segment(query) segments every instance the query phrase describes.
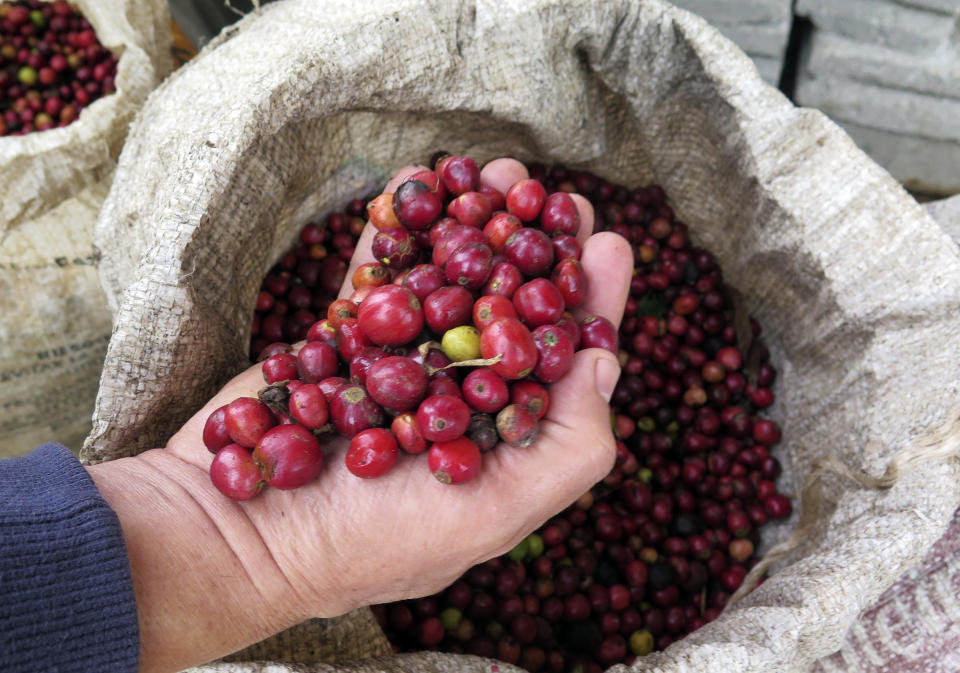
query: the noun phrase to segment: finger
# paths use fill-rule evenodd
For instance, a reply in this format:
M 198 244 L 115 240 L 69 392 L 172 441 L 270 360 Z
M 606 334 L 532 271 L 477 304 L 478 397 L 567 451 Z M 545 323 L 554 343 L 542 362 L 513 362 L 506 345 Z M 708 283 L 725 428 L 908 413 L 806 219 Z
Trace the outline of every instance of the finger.
M 344 299 L 348 298 L 353 294 L 354 290 L 352 279 L 353 274 L 361 265 L 376 261 L 373 255 L 372 248 L 372 243 L 377 230 L 368 220 L 355 247 L 355 251 L 350 263 L 345 277 L 338 295 L 338 299 Z
M 574 201 L 579 213 L 581 222 L 576 237 L 581 246 L 585 245 L 587 241 L 593 233 L 595 219 L 593 206 L 586 198 L 579 194 L 575 193 L 568 194 Z
M 480 171 L 480 183 L 496 189 L 505 195 L 511 186 L 515 183 L 529 178 L 529 172 L 523 164 L 515 159 L 504 157 L 488 162 Z
M 629 244 L 622 236 L 609 232 L 601 232 L 590 237 L 584 246 L 581 262 L 585 276 L 588 280 L 586 294 L 582 307 L 576 312 L 578 317 L 588 314 L 605 317 L 617 328 L 620 324 L 629 290 L 630 279 L 633 271 L 633 255 Z

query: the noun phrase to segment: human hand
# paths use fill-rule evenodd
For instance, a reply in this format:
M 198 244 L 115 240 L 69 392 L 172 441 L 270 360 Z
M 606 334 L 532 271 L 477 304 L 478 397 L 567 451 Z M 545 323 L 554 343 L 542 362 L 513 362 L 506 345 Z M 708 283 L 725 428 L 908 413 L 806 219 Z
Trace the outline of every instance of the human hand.
M 223 607 L 245 600 L 255 605 L 261 633 L 244 627 L 236 636 L 249 643 L 310 617 L 339 615 L 360 606 L 431 594 L 447 586 L 471 566 L 506 551 L 606 475 L 616 459 L 607 403 L 620 373 L 615 355 L 595 348 L 577 352 L 571 372 L 549 388 L 551 403 L 536 443 L 523 450 L 502 444 L 484 455 L 483 469 L 476 479 L 458 486 L 443 485 L 430 475 L 425 455 L 403 456 L 389 473 L 375 480 L 362 480 L 347 471 L 343 458 L 347 441 L 340 437 L 327 449 L 327 461 L 318 480 L 294 491 L 268 490 L 250 502 L 229 501 L 213 488 L 207 475 L 212 457 L 202 442 L 202 428 L 211 411 L 241 396 L 255 397 L 264 384 L 259 364 L 234 378 L 170 440 L 163 454 L 140 457 L 173 474 L 212 526 L 208 526 L 229 548 L 228 559 L 242 574 L 226 591 Z M 627 294 L 633 259 L 628 243 L 609 232 L 591 236 L 594 214 L 585 199 L 577 198 L 583 224 L 578 237 L 583 245 L 582 265 L 590 283 L 582 311 L 603 316 L 618 326 Z M 504 192 L 513 183 L 528 176 L 521 163 L 506 159 L 488 164 L 480 179 Z M 340 297 L 349 296 L 352 269 L 373 259 L 370 250 L 374 229 L 367 225 Z M 419 166 L 400 170 L 385 190 L 390 192 Z M 214 657 L 248 644 L 235 642 Z

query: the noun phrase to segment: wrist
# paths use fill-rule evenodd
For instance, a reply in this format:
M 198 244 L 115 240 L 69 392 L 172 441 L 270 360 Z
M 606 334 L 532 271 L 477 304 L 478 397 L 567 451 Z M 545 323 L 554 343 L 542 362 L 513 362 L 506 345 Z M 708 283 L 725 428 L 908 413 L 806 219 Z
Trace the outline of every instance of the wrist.
M 211 485 L 207 472 L 159 448 L 133 457 L 90 467 L 89 474 L 120 520 L 130 562 L 140 628 L 140 671 L 176 671 L 226 655 L 313 616 L 310 607 L 316 600 L 304 600 L 261 536 L 257 523 L 265 513 L 225 498 Z

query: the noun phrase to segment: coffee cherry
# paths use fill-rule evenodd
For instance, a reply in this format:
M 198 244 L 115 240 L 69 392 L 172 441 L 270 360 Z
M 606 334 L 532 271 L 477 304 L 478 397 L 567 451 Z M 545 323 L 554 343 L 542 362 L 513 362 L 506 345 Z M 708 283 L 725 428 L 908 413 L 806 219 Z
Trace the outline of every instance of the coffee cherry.
M 390 269 L 405 269 L 415 262 L 419 254 L 419 246 L 411 231 L 402 227 L 396 227 L 379 231 L 374 237 L 372 244 L 372 253 L 377 260 Z
M 579 324 L 581 336 L 581 348 L 603 348 L 615 354 L 618 353 L 619 338 L 616 330 L 610 321 L 601 316 L 586 316 Z
M 266 405 L 258 400 L 251 398 L 243 397 L 235 400 L 227 405 L 225 412 L 224 424 L 231 439 L 236 443 L 244 447 L 252 449 L 269 429 L 277 425 L 274 415 Z
M 403 411 L 414 409 L 425 397 L 429 381 L 425 368 L 408 358 L 397 356 L 389 356 L 378 360 L 371 365 L 367 373 L 365 383 L 367 391 L 374 401 L 386 408 L 396 411 Z
M 440 377 L 435 375 L 428 385 L 427 397 L 442 395 L 455 397 L 459 399 L 463 399 L 462 393 L 458 384 L 454 379 L 447 377 Z
M 574 201 L 569 195 L 562 192 L 556 192 L 546 197 L 540 216 L 541 225 L 544 232 L 550 236 L 563 235 L 576 236 L 580 226 L 580 218 L 579 211 Z
M 268 430 L 254 448 L 253 457 L 264 479 L 269 486 L 280 489 L 295 489 L 308 483 L 319 475 L 323 462 L 323 455 L 319 442 L 310 431 L 297 425 L 281 425 Z
M 479 186 L 480 174 L 480 169 L 472 158 L 463 156 L 448 156 L 440 160 L 436 166 L 436 172 L 451 195 L 459 195 L 474 190 Z
M 214 411 L 208 418 L 205 423 L 202 433 L 202 440 L 204 444 L 210 452 L 215 454 L 222 448 L 232 442 L 230 435 L 225 423 L 227 405 L 223 405 Z M 506 387 L 504 383 L 504 393 L 506 393 Z
M 503 317 L 519 318 L 511 300 L 500 295 L 486 295 L 477 300 L 474 304 L 473 309 L 473 323 L 477 329 L 482 330 L 494 320 Z
M 465 377 L 461 388 L 464 399 L 471 408 L 484 413 L 495 413 L 504 407 L 509 401 L 509 389 L 503 378 L 490 369 L 486 368 L 479 368 L 472 371 Z
M 530 222 L 537 218 L 546 200 L 546 191 L 538 180 L 527 179 L 516 183 L 506 192 L 506 205 L 509 212 L 524 222 Z
M 779 442 L 781 438 L 780 430 L 774 422 L 766 419 L 759 419 L 753 425 L 753 437 L 755 441 L 764 445 L 771 446 Z
M 492 270 L 493 251 L 487 244 L 473 242 L 463 244 L 451 253 L 444 266 L 444 271 L 448 282 L 452 285 L 458 285 L 470 288 L 480 288 L 485 284 Z
M 526 408 L 533 415 L 536 420 L 542 419 L 546 414 L 549 408 L 549 395 L 546 389 L 541 385 L 533 381 L 527 380 L 524 380 L 513 383 L 510 387 L 510 402 Z
M 448 395 L 436 395 L 426 399 L 419 405 L 416 415 L 417 423 L 424 437 L 430 442 L 449 442 L 464 434 L 470 421 L 470 411 L 466 404 L 459 398 Z
M 580 349 L 582 340 L 580 328 L 573 316 L 569 312 L 565 312 L 555 324 L 555 326 L 562 328 L 570 337 L 571 342 L 575 351 Z
M 489 245 L 489 241 L 482 231 L 473 227 L 458 225 L 450 228 L 441 235 L 434 246 L 431 257 L 432 263 L 437 266 L 443 268 L 453 253 L 462 246 L 471 243 Z
M 523 228 L 523 224 L 516 216 L 509 213 L 500 212 L 493 215 L 483 227 L 483 232 L 488 239 L 491 247 L 497 252 L 502 252 L 507 240 L 516 232 Z
M 384 415 L 382 409 L 367 393 L 363 387 L 357 384 L 344 384 L 337 389 L 330 403 L 330 417 L 338 433 L 344 437 L 351 438 L 358 433 L 368 428 L 381 426 L 384 422 Z
M 297 357 L 287 353 L 278 353 L 267 358 L 262 365 L 262 373 L 266 383 L 271 384 L 280 381 L 294 379 L 298 377 L 297 364 Z
M 582 254 L 582 248 L 576 238 L 572 236 L 563 235 L 552 238 L 552 245 L 554 252 L 554 258 L 558 264 L 567 258 L 571 258 L 579 261 Z
M 771 518 L 780 519 L 789 517 L 792 511 L 792 506 L 788 498 L 781 494 L 773 494 L 764 501 L 764 505 L 767 513 Z
M 402 286 L 410 291 L 423 303 L 431 293 L 445 286 L 446 282 L 445 272 L 440 267 L 430 264 L 421 264 L 411 269 L 404 278 Z
M 580 262 L 572 257 L 565 257 L 557 264 L 551 275 L 551 280 L 561 295 L 566 309 L 573 309 L 579 307 L 586 298 L 586 278 Z
M 429 188 L 427 184 L 419 180 L 408 180 L 400 185 L 394 195 L 392 204 L 394 213 L 402 225 L 411 229 L 426 229 L 438 219 L 442 211 L 443 204 L 440 196 Z
M 558 381 L 572 368 L 575 351 L 575 347 L 568 332 L 558 325 L 542 325 L 534 329 L 531 335 L 538 353 L 537 364 L 533 371 L 533 375 L 544 383 L 552 383 Z
M 653 651 L 655 643 L 653 635 L 647 629 L 631 632 L 629 641 L 630 651 L 637 656 L 644 656 Z
M 460 437 L 452 441 L 435 443 L 431 447 L 428 454 L 428 462 L 429 468 L 436 479 L 442 483 L 449 484 L 463 483 L 472 480 L 479 473 L 482 462 L 482 456 L 480 450 L 472 441 L 465 437 Z
M 317 429 L 326 424 L 329 418 L 328 406 L 323 392 L 317 385 L 304 383 L 290 394 L 289 403 L 290 416 L 297 422 L 312 430 Z
M 501 359 L 490 367 L 494 372 L 507 379 L 520 379 L 530 374 L 537 363 L 538 356 L 535 342 L 529 331 L 520 321 L 510 318 L 501 318 L 493 321 L 481 333 L 480 347 L 482 358 L 491 359 L 499 356 Z
M 436 646 L 442 641 L 444 634 L 443 628 L 437 617 L 430 617 L 421 623 L 419 641 L 422 646 L 426 648 L 431 648 Z M 461 622 L 460 630 L 462 631 L 464 626 L 470 622 Z M 460 638 L 464 640 L 469 638 Z
M 463 193 L 451 201 L 447 207 L 447 215 L 456 219 L 460 224 L 477 228 L 482 228 L 491 217 L 492 209 L 489 199 L 479 192 L 472 191 Z
M 368 287 L 378 287 L 386 284 L 390 282 L 390 273 L 386 266 L 377 262 L 371 262 L 362 265 L 356 269 L 352 277 L 352 283 L 355 288 Z
M 303 346 L 297 356 L 296 361 L 297 376 L 306 383 L 315 383 L 332 376 L 336 373 L 339 364 L 336 351 L 327 343 L 320 341 L 310 342 Z
M 494 266 L 486 285 L 482 289 L 483 295 L 499 295 L 511 299 L 513 295 L 523 282 L 523 276 L 519 269 L 513 264 L 507 262 L 503 262 Z
M 619 634 L 613 634 L 604 639 L 598 649 L 596 655 L 598 660 L 602 663 L 608 665 L 621 661 L 626 656 L 627 650 L 627 645 L 625 639 Z
M 497 415 L 496 420 L 497 431 L 503 441 L 517 448 L 524 448 L 530 446 L 536 439 L 539 433 L 539 425 L 535 416 L 528 408 L 517 404 L 510 404 L 502 409 Z
M 480 332 L 474 327 L 467 325 L 462 325 L 446 331 L 442 338 L 442 347 L 445 354 L 453 362 L 461 362 L 480 358 Z
M 396 415 L 391 424 L 391 431 L 395 437 L 399 445 L 406 453 L 413 454 L 421 453 L 427 450 L 428 444 L 426 440 L 421 433 L 414 414 L 410 413 Z
M 554 259 L 552 243 L 545 233 L 538 229 L 526 227 L 512 234 L 503 246 L 503 252 L 508 262 L 512 263 L 526 276 L 531 277 L 545 275 L 552 269 Z
M 349 447 L 345 457 L 345 463 L 350 472 L 361 478 L 375 478 L 387 473 L 396 464 L 399 452 L 397 440 L 390 431 L 379 428 L 372 428 L 360 432 L 351 439 Z
M 340 299 L 331 303 L 327 311 L 327 319 L 329 324 L 334 328 L 338 328 L 343 320 L 357 317 L 358 305 L 351 301 L 344 299 Z
M 349 367 L 351 380 L 360 384 L 366 386 L 367 373 L 371 366 L 378 361 L 388 356 L 387 352 L 381 348 L 373 347 L 365 347 L 358 352 L 351 361 Z
M 427 242 L 429 247 L 435 247 L 442 236 L 453 228 L 461 226 L 455 218 L 449 217 L 443 217 L 430 227 L 427 233 Z
M 475 443 L 482 453 L 493 449 L 499 441 L 499 437 L 493 417 L 487 414 L 479 413 L 474 413 L 471 417 L 465 436 Z
M 424 316 L 427 326 L 435 333 L 442 334 L 451 329 L 469 323 L 472 309 L 473 298 L 469 291 L 462 287 L 456 286 L 451 287 L 447 286 L 439 289 L 429 295 L 423 305 Z
M 378 231 L 382 231 L 402 226 L 393 209 L 394 194 L 382 193 L 367 203 L 366 208 L 368 218 L 373 225 Z
M 360 307 L 357 318 L 360 329 L 367 338 L 374 343 L 381 346 L 401 346 L 413 340 L 424 326 L 424 312 L 419 301 L 411 291 L 396 285 L 386 285 L 377 288 L 370 294 Z
M 322 380 L 316 384 L 318 388 L 323 394 L 328 406 L 331 404 L 336 392 L 340 387 L 348 382 L 345 378 L 333 376 Z
M 249 449 L 236 444 L 227 444 L 219 449 L 214 457 L 210 467 L 210 477 L 213 484 L 221 493 L 234 500 L 241 501 L 257 496 L 266 484 Z
M 549 280 L 542 278 L 537 278 L 517 288 L 512 298 L 519 319 L 531 329 L 546 324 L 552 324 L 559 320 L 565 308 L 564 298 L 555 285 Z

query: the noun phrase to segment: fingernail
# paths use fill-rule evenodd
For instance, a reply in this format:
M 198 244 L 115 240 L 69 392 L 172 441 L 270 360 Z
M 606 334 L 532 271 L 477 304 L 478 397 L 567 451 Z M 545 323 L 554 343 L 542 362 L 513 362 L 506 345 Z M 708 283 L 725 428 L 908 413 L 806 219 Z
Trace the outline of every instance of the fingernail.
M 619 378 L 621 370 L 617 362 L 611 357 L 602 356 L 597 359 L 596 366 L 596 386 L 598 391 L 605 401 L 609 402 Z

